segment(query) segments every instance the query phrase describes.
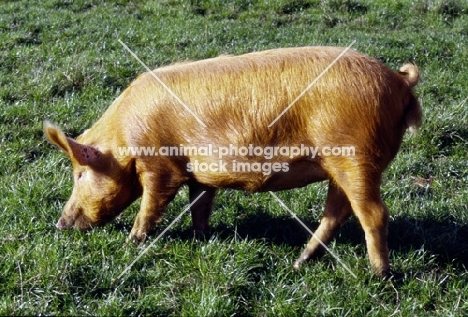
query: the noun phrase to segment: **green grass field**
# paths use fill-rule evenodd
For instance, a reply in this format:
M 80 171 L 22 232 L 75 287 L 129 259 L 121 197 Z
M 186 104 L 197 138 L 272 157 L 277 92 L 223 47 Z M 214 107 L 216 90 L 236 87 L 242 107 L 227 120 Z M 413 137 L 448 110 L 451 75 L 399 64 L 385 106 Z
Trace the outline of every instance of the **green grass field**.
M 32 1 L 0 1 L 0 315 L 299 316 L 468 316 L 468 84 L 468 3 L 461 0 L 370 1 L 360 0 L 218 0 L 117 1 L 113 2 L 56 0 Z M 187 188 L 182 189 L 170 206 L 163 221 L 142 248 L 124 244 L 138 209 L 138 201 L 110 225 L 85 232 L 57 230 L 54 225 L 72 189 L 71 164 L 64 154 L 44 140 L 42 128 L 44 118 L 57 123 L 73 138 L 92 125 L 119 94 L 144 69 L 117 41 L 122 40 L 151 68 L 189 59 L 201 59 L 224 54 L 237 54 L 277 47 L 316 45 L 346 46 L 356 39 L 353 48 L 377 58 L 396 70 L 405 62 L 414 62 L 420 67 L 422 78 L 415 90 L 424 107 L 424 124 L 415 136 L 406 136 L 400 152 L 384 176 L 382 192 L 391 213 L 389 232 L 390 254 L 394 278 L 383 282 L 370 271 L 362 229 L 355 218 L 349 219 L 330 247 L 358 277 L 353 277 L 329 254 L 309 262 L 297 272 L 291 266 L 308 239 L 308 234 L 268 193 L 252 194 L 230 190 L 219 191 L 211 221 L 213 236 L 206 242 L 193 242 L 190 231 L 191 221 L 188 213 L 119 279 L 114 280 L 188 204 Z M 327 184 L 319 183 L 277 194 L 313 231 L 321 219 Z

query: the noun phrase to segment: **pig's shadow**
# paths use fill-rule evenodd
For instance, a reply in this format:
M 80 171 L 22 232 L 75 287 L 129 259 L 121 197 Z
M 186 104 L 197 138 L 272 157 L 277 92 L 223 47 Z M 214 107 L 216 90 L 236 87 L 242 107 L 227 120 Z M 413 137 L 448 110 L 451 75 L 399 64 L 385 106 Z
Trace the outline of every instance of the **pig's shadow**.
M 418 219 L 410 217 L 399 217 L 391 220 L 389 226 L 389 248 L 396 252 L 406 254 L 415 250 L 424 250 L 435 256 L 437 260 L 441 265 L 445 264 L 456 263 L 468 266 L 468 226 L 458 224 L 455 218 L 447 219 Z M 260 209 L 243 218 L 237 218 L 234 224 L 218 223 L 211 227 L 211 234 L 221 239 L 232 239 L 235 235 L 240 239 L 260 239 L 268 244 L 279 245 L 287 245 L 298 248 L 298 256 L 310 237 L 309 233 L 293 218 L 286 216 L 274 216 Z M 365 249 L 365 240 L 363 231 L 356 218 L 351 217 L 342 227 L 335 238 L 337 244 L 361 245 Z M 194 239 L 190 229 L 175 229 L 167 233 L 170 237 L 185 240 Z M 318 222 L 308 222 L 302 219 L 309 228 L 314 231 L 318 226 Z

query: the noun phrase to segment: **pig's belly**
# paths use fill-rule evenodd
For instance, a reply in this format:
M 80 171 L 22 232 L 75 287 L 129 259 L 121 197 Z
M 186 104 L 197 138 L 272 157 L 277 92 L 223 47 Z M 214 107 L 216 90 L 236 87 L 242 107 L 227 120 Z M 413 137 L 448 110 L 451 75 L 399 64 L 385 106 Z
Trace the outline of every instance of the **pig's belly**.
M 302 187 L 314 182 L 322 181 L 328 179 L 328 175 L 317 163 L 313 163 L 309 161 L 302 161 L 289 165 L 289 169 L 288 172 L 281 172 L 273 174 L 270 178 L 259 187 L 257 191 L 272 191 L 283 190 Z
M 328 175 L 317 162 L 309 160 L 288 162 L 286 169 L 282 164 L 281 170 L 277 172 L 272 171 L 268 173 L 267 163 L 266 167 L 262 162 L 263 170 L 259 171 L 260 166 L 258 164 L 256 171 L 245 172 L 238 168 L 237 170 L 229 169 L 227 171 L 214 173 L 208 172 L 203 172 L 197 171 L 192 176 L 199 182 L 206 185 L 219 188 L 230 188 L 244 190 L 252 192 L 276 191 L 302 187 L 314 182 L 322 181 L 328 179 Z M 281 167 L 277 166 L 277 171 Z

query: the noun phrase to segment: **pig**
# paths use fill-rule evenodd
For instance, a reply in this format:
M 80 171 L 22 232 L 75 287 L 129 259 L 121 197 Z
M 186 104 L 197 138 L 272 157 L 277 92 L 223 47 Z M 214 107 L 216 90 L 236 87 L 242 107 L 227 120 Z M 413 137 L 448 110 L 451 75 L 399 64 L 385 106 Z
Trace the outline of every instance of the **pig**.
M 314 182 L 329 180 L 323 217 L 315 233 L 294 265 L 297 269 L 321 247 L 317 239 L 327 243 L 353 212 L 363 228 L 371 267 L 379 275 L 388 275 L 390 268 L 387 241 L 389 212 L 381 197 L 380 188 L 382 174 L 397 153 L 406 129 L 415 130 L 421 125 L 422 109 L 412 90 L 419 80 L 419 70 L 414 64 L 404 64 L 397 73 L 375 59 L 354 50 L 337 47 L 300 47 L 274 49 L 237 56 L 222 56 L 205 60 L 177 63 L 142 74 L 126 88 L 94 125 L 75 139 L 66 136 L 57 126 L 45 121 L 44 130 L 46 138 L 68 156 L 73 166 L 74 188 L 56 225 L 58 229 L 77 228 L 81 230 L 103 225 L 113 219 L 140 196 L 140 208 L 127 240 L 143 243 L 181 186 L 188 185 L 190 203 L 205 192 L 190 208 L 194 232 L 198 235 L 207 234 L 213 201 L 218 188 L 228 188 L 254 192 L 277 191 L 302 187 Z M 313 155 L 305 151 L 291 155 L 255 155 L 252 151 L 240 153 L 234 149 L 281 149 L 285 147 L 325 149 L 352 146 L 354 155 Z M 154 153 L 129 151 L 143 147 L 156 149 Z M 196 147 L 212 148 L 212 152 L 194 151 Z M 165 150 L 179 148 L 179 152 L 168 156 Z M 182 151 L 184 146 L 192 146 L 192 151 Z M 228 148 L 221 157 L 216 151 Z

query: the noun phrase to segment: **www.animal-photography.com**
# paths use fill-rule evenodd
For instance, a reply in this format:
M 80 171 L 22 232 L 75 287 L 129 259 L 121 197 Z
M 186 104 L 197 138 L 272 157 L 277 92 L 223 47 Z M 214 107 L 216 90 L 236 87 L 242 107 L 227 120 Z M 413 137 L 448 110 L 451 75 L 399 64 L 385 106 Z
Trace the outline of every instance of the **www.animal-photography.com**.
M 0 2 L 0 113 L 1 159 L 0 315 L 259 316 L 461 316 L 468 314 L 468 87 L 468 3 L 457 0 L 425 0 L 392 2 L 349 0 L 241 0 L 87 1 L 45 0 Z

